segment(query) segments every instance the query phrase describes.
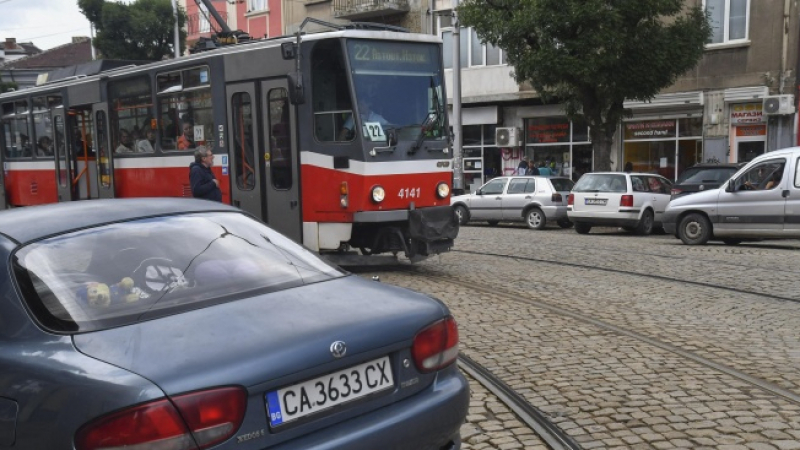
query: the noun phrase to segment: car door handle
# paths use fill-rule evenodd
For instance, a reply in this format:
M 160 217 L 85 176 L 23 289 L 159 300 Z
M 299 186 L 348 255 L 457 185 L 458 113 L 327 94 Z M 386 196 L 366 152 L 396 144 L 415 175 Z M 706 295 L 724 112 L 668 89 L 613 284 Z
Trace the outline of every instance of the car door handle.
M 789 197 L 790 193 L 791 192 L 787 189 L 782 191 L 782 197 L 785 198 Z
M 532 196 L 526 196 L 525 199 L 532 199 Z
M 499 196 L 494 199 L 496 200 L 502 200 L 502 197 Z

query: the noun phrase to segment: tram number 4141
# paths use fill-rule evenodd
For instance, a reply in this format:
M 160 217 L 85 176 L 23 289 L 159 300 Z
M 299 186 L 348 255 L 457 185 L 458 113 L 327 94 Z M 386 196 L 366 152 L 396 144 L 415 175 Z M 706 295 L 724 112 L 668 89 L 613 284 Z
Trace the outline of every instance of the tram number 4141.
M 399 190 L 398 197 L 401 198 L 419 198 L 421 193 L 421 189 L 419 188 L 402 188 Z

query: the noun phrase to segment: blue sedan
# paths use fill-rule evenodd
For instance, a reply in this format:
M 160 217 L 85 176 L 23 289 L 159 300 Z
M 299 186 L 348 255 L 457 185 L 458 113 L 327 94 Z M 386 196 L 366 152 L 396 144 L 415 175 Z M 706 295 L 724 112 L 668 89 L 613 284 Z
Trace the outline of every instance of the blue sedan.
M 79 450 L 300 449 L 460 449 L 459 430 L 468 409 L 468 385 L 457 369 L 458 335 L 456 323 L 445 304 L 424 295 L 362 279 L 321 261 L 317 256 L 237 209 L 220 203 L 189 199 L 132 199 L 128 200 L 96 200 L 8 210 L 0 213 L 0 445 L 17 449 Z

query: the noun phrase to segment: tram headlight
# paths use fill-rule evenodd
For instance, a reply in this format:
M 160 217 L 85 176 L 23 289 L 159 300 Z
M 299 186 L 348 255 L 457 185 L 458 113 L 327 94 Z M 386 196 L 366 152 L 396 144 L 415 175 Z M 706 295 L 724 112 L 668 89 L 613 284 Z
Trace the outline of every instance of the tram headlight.
M 379 186 L 374 186 L 371 191 L 371 195 L 372 199 L 375 203 L 379 203 L 383 201 L 385 198 L 385 191 L 383 187 Z
M 450 187 L 447 183 L 443 182 L 442 182 L 437 185 L 436 192 L 437 196 L 442 199 L 447 198 L 450 193 Z

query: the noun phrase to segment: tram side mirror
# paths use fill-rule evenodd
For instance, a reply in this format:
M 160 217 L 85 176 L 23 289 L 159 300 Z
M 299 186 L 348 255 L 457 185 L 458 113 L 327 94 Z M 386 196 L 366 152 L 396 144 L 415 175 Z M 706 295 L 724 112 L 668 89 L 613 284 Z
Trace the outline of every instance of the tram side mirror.
M 425 132 L 426 131 L 430 130 L 434 125 L 438 119 L 438 115 L 434 112 L 430 112 L 422 124 L 422 128 Z
M 281 44 L 281 52 L 283 60 L 290 60 L 296 58 L 296 50 L 295 43 L 291 42 L 286 42 Z
M 303 104 L 305 102 L 304 95 L 304 89 L 302 79 L 302 75 L 296 72 L 288 73 L 289 87 L 289 95 L 291 103 L 295 105 Z

